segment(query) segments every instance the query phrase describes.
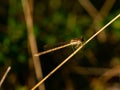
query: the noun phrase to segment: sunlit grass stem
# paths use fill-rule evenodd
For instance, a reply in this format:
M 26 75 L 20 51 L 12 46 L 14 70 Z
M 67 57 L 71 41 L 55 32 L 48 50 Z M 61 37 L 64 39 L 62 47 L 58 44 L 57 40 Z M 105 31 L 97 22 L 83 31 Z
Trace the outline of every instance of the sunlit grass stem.
M 31 89 L 32 90 L 34 90 L 40 85 L 48 78 L 62 66 L 69 60 L 71 59 L 69 58 L 71 58 L 80 50 L 89 42 L 94 38 L 101 32 L 106 28 L 117 19 L 120 17 L 120 14 L 119 14 L 109 22 L 104 26 L 97 32 L 92 36 L 85 42 L 80 46 L 71 54 L 62 62 L 54 69 L 46 76 Z
M 9 66 L 3 76 L 0 82 L 0 88 L 5 79 L 7 75 L 11 68 L 10 66 Z

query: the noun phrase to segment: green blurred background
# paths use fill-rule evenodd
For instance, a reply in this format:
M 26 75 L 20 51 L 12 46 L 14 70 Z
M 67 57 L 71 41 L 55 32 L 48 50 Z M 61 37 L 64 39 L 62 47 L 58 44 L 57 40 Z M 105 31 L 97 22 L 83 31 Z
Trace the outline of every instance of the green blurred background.
M 103 26 L 112 19 L 118 14 L 120 13 L 120 0 L 97 0 L 99 1 L 93 0 L 31 0 L 33 5 L 33 13 L 34 33 L 37 43 L 38 51 L 43 51 L 46 49 L 51 48 L 57 45 L 62 42 L 69 42 L 71 39 L 76 38 L 84 37 L 85 41 Z M 34 84 L 37 83 L 33 64 L 32 59 L 28 38 L 27 30 L 21 0 L 0 0 L 0 80 L 8 66 L 11 66 L 11 70 L 7 77 L 3 83 L 0 90 L 28 90 L 33 87 Z M 98 85 L 100 89 L 94 89 L 92 85 L 93 83 L 93 79 L 96 79 L 104 73 L 97 75 L 93 74 L 97 72 L 91 73 L 85 73 L 78 70 L 73 67 L 96 68 L 111 68 L 120 65 L 120 18 L 114 22 L 104 31 L 100 34 L 87 45 L 67 63 L 61 68 L 53 75 L 49 79 L 45 81 L 46 90 L 104 90 Z M 74 49 L 70 47 L 63 49 L 47 54 L 40 57 L 43 72 L 43 76 L 45 76 L 71 53 Z M 117 82 L 119 82 L 119 76 Z

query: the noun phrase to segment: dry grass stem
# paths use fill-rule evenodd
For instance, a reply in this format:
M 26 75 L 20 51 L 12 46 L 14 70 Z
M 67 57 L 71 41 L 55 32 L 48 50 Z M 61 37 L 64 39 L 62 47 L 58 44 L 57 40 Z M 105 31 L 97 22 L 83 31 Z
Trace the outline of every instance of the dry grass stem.
M 93 20 L 93 22 L 91 26 L 87 31 L 92 31 L 90 30 L 94 28 L 95 31 L 99 30 L 101 28 L 97 25 L 102 21 L 103 21 L 108 14 L 115 2 L 115 0 L 111 0 L 111 2 L 108 1 L 110 0 L 106 0 L 100 10 L 96 15 Z M 97 40 L 101 41 L 101 39 L 103 43 L 106 39 L 106 36 L 104 31 L 96 37 L 99 39 Z
M 7 75 L 11 68 L 10 65 L 7 69 L 0 82 L 0 88 L 5 79 Z
M 111 79 L 111 78 L 115 76 L 119 76 L 120 74 L 120 65 L 119 67 L 115 67 L 106 71 L 104 74 L 103 73 L 99 79 L 100 80 L 103 82 L 104 80 L 104 84 L 105 83 Z
M 82 44 L 82 41 L 78 40 L 76 41 L 72 41 L 71 39 L 71 42 L 67 44 L 61 46 L 51 49 L 45 51 L 35 54 L 34 55 L 34 56 L 38 56 L 49 53 L 53 51 L 55 51 L 69 46 L 75 45 L 80 46 L 78 45 Z
M 98 13 L 97 9 L 95 8 L 89 0 L 78 0 L 79 2 L 82 6 L 88 13 L 93 19 L 95 18 L 97 13 Z M 100 16 L 100 15 L 99 14 L 99 16 Z
M 71 72 L 74 72 L 81 75 L 97 75 L 97 76 L 102 74 L 106 72 L 108 70 L 110 70 L 110 68 L 94 68 L 96 67 L 92 68 L 94 67 L 89 67 L 85 68 L 87 67 L 75 66 L 77 67 L 72 67 Z
M 115 0 L 111 0 L 111 2 L 108 1 L 110 0 L 106 0 L 99 12 L 98 12 L 94 18 L 93 23 L 91 27 L 95 27 L 93 26 L 95 25 L 102 20 L 104 20 L 104 19 L 108 14 L 115 2 Z
M 101 18 L 105 18 L 109 13 L 111 9 L 115 3 L 116 0 L 110 0 L 112 1 L 106 0 L 103 5 L 102 8 L 101 7 L 99 14 L 103 17 Z
M 31 89 L 32 90 L 34 90 L 40 85 L 48 78 L 62 66 L 69 60 L 71 59 L 69 58 L 71 58 L 79 51 L 89 42 L 94 38 L 107 27 L 113 22 L 120 17 L 120 14 L 119 14 L 109 22 L 104 26 L 97 32 L 92 36 L 85 42 L 81 45 L 71 54 L 62 62 L 54 69 L 46 76 Z
M 100 10 L 99 12 L 97 9 L 93 6 L 95 5 L 91 5 L 93 4 L 88 0 L 83 1 L 85 0 L 79 0 L 79 2 L 82 6 L 88 13 L 93 19 L 93 22 L 90 28 L 86 31 L 89 31 L 87 32 L 92 31 L 90 30 L 94 28 L 95 30 L 96 31 L 100 29 L 100 27 L 98 25 L 100 21 L 104 20 L 104 19 L 108 14 L 114 4 L 116 0 L 111 0 L 111 2 L 108 1 L 110 0 L 106 0 Z M 102 42 L 103 42 L 107 39 L 106 38 L 104 30 L 102 33 L 98 35 L 98 39 Z
M 33 61 L 34 66 L 36 75 L 38 81 L 43 77 L 42 72 L 41 65 L 39 57 L 35 57 L 34 54 L 37 53 L 38 53 L 37 45 L 36 42 L 35 37 L 33 32 L 34 28 L 33 30 L 33 25 L 32 14 L 30 13 L 32 13 L 30 9 L 33 7 L 30 8 L 30 3 L 29 5 L 28 0 L 22 0 L 23 11 L 24 13 L 26 23 L 28 35 L 28 39 L 31 51 L 32 55 Z M 43 83 L 39 88 L 39 90 L 45 90 L 45 87 Z

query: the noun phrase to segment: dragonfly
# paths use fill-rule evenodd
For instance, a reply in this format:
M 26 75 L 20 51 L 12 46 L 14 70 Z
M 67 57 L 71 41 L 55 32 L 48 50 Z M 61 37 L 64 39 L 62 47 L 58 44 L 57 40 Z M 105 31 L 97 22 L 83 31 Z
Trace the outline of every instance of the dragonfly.
M 82 36 L 80 39 L 78 38 L 71 39 L 69 43 L 56 47 L 45 51 L 34 54 L 34 56 L 38 56 L 46 54 L 60 49 L 70 46 L 75 46 L 75 48 L 80 47 L 78 46 L 82 45 L 82 44 L 84 40 Z

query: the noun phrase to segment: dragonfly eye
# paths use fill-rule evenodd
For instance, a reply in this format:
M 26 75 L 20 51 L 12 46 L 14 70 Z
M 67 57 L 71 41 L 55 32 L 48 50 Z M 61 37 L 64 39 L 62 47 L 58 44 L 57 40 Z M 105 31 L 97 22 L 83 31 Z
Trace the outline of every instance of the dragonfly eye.
M 84 42 L 84 38 L 85 37 L 81 36 L 80 41 L 83 42 Z

